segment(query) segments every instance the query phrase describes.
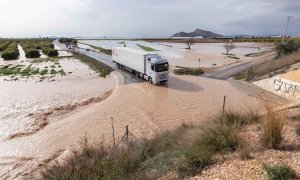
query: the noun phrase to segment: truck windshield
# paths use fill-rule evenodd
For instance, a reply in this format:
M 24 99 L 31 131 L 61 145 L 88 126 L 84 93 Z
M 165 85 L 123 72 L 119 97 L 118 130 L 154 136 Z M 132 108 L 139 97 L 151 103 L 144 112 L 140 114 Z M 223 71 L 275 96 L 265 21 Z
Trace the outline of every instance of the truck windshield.
M 169 66 L 168 63 L 163 63 L 161 64 L 155 64 L 155 72 L 159 72 L 168 71 Z

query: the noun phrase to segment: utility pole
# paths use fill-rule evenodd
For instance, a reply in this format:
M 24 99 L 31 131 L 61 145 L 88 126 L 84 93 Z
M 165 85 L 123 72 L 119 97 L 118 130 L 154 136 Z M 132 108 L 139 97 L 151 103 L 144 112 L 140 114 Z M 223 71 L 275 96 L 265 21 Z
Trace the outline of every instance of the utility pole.
M 282 39 L 282 43 L 284 40 L 284 39 L 287 35 L 289 23 L 292 18 L 293 20 L 293 17 L 292 16 L 288 16 L 285 18 L 287 21 L 287 22 L 284 35 Z

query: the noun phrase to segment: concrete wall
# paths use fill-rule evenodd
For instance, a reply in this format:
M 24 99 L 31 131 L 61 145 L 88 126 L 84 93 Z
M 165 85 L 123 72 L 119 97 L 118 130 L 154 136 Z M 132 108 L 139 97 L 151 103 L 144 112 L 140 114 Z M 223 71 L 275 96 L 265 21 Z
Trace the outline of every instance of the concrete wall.
M 275 76 L 271 78 L 269 78 L 254 82 L 252 83 L 266 90 L 285 98 L 290 100 L 294 100 L 300 98 L 300 83 L 292 81 L 282 78 L 282 76 L 278 75 L 280 76 Z

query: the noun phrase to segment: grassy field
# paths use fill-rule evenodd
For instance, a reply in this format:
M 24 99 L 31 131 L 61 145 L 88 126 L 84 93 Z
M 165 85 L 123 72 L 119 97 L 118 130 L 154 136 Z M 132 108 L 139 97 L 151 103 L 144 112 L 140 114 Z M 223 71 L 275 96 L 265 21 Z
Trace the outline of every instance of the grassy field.
M 103 53 L 111 56 L 112 55 L 112 51 L 110 49 L 106 49 L 101 47 L 95 46 L 88 44 L 80 42 L 82 44 L 87 45 L 93 48 L 98 50 Z
M 144 50 L 150 52 L 157 51 L 159 51 L 150 47 L 138 44 L 136 45 Z
M 83 54 L 78 54 L 80 53 L 76 54 L 75 54 L 74 58 L 78 59 L 89 66 L 90 68 L 99 73 L 101 77 L 105 77 L 110 74 L 113 70 L 113 69 L 106 65 L 95 59 L 90 57 Z
M 204 73 L 204 71 L 198 68 L 190 68 L 186 67 L 176 66 L 174 70 L 174 74 L 179 75 L 192 75 L 196 76 L 200 75 Z

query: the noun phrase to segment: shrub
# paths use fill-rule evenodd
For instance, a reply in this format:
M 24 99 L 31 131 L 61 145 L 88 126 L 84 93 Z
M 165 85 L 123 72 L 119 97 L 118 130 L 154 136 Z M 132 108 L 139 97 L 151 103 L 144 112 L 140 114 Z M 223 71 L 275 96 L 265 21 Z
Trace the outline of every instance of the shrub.
M 196 76 L 200 75 L 204 73 L 204 71 L 198 68 L 194 68 L 182 67 L 177 66 L 175 70 L 174 68 L 174 74 L 181 75 L 192 75 Z
M 27 41 L 24 41 L 20 43 L 20 44 L 25 52 L 25 56 L 28 58 L 36 58 L 40 57 L 40 54 L 38 50 L 36 49 L 35 48 L 34 44 L 31 43 Z
M 17 45 L 17 44 L 18 43 L 14 42 L 10 44 L 1 55 L 1 57 L 5 60 L 13 60 L 18 59 L 19 55 L 19 51 Z
M 264 168 L 267 173 L 268 179 L 271 180 L 291 180 L 296 178 L 296 174 L 295 171 L 288 166 L 286 165 L 276 165 L 272 166 L 265 166 Z
M 50 48 L 44 48 L 42 52 L 46 55 L 50 57 L 54 57 L 59 55 L 58 50 Z
M 234 125 L 237 126 L 241 126 L 258 122 L 260 119 L 261 118 L 258 112 L 252 110 L 244 111 L 238 110 L 240 111 L 234 110 L 227 110 L 227 111 L 219 113 L 216 117 L 215 120 L 228 126 Z
M 264 105 L 265 109 L 265 113 L 263 116 L 262 132 L 261 141 L 263 146 L 269 148 L 278 148 L 282 140 L 282 133 L 283 125 L 284 127 L 283 121 L 285 117 L 283 113 L 281 112 L 276 112 L 274 108 L 271 105 L 267 104 L 266 104 Z
M 199 146 L 197 147 L 191 148 L 186 150 L 181 158 L 177 163 L 177 171 L 179 172 L 180 176 L 194 175 L 198 173 L 203 169 L 213 164 L 213 151 L 210 150 L 209 147 Z
M 0 42 L 0 51 L 4 51 L 11 43 L 11 41 L 3 41 L 5 42 Z
M 28 49 L 25 51 L 27 59 L 28 58 L 36 58 L 40 57 L 40 54 L 38 50 L 36 49 L 30 49 L 32 48 Z
M 290 41 L 279 43 L 277 43 L 275 44 L 277 53 L 280 57 L 281 56 L 289 54 L 295 51 L 299 48 L 300 48 L 300 41 L 296 40 L 288 40 Z

